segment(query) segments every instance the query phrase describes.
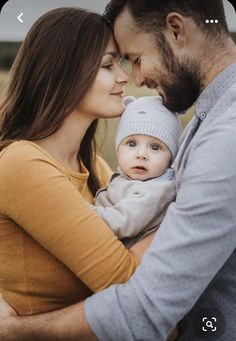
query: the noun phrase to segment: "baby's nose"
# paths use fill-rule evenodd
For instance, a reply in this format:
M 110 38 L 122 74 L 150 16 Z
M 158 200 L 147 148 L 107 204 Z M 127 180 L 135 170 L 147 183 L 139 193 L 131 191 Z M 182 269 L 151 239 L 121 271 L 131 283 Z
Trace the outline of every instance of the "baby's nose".
M 136 157 L 137 159 L 142 160 L 146 160 L 147 158 L 147 153 L 144 151 L 138 151 Z

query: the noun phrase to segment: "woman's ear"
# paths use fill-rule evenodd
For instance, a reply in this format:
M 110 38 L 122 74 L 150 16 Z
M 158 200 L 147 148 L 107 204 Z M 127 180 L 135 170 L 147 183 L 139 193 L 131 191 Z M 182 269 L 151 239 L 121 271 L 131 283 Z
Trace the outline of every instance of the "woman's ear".
M 126 108 L 129 103 L 133 102 L 136 98 L 132 96 L 128 96 L 124 98 L 123 101 L 124 107 Z

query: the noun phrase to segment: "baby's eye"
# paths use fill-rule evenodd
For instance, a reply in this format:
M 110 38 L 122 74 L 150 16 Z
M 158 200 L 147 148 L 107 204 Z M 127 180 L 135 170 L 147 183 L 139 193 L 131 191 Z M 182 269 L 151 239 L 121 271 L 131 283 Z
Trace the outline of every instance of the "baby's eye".
M 152 144 L 151 147 L 152 150 L 157 151 L 161 149 L 160 146 L 161 145 L 156 144 Z
M 136 144 L 134 141 L 128 141 L 128 143 L 127 143 L 129 147 L 133 148 L 134 146 L 135 148 Z

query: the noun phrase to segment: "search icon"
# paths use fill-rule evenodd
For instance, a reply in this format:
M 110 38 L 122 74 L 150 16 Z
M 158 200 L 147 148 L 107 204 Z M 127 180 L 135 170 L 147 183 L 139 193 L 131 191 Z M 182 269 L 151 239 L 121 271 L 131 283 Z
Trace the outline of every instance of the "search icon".
M 212 329 L 213 329 L 213 325 L 211 321 L 209 319 L 206 323 L 206 326 Z

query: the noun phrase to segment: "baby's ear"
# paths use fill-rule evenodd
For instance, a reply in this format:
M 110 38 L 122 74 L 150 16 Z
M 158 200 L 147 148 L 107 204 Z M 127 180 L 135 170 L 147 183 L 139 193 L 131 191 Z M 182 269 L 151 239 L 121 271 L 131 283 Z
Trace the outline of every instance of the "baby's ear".
M 126 108 L 129 103 L 133 102 L 136 98 L 132 96 L 128 96 L 124 98 L 123 101 L 125 108 Z

